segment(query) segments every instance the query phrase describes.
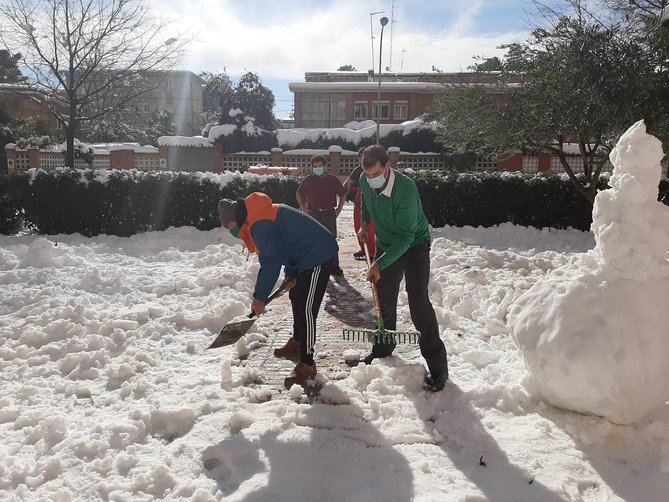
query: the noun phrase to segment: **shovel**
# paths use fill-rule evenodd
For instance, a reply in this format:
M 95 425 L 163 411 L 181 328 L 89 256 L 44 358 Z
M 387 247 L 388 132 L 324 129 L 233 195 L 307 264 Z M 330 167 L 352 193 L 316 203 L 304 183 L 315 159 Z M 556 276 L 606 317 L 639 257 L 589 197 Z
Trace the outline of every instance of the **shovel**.
M 257 319 L 252 311 L 248 316 L 248 318 L 240 321 L 228 323 L 220 332 L 216 338 L 206 349 L 209 349 L 232 345 L 248 332 Z M 279 287 L 269 297 L 265 304 L 269 303 L 273 300 L 278 297 L 285 291 L 287 286 L 291 279 L 286 278 Z

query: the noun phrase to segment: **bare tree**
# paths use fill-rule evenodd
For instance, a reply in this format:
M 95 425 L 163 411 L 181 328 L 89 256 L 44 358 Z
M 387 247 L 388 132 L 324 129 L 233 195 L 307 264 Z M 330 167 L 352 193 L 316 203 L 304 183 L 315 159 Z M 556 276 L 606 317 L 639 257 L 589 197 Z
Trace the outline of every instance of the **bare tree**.
M 182 34 L 173 32 L 170 21 L 154 17 L 143 0 L 0 0 L 0 23 L 7 28 L 0 32 L 0 40 L 8 50 L 21 53 L 20 64 L 28 74 L 28 84 L 35 92 L 35 99 L 53 114 L 65 130 L 67 144 L 66 165 L 74 166 L 74 139 L 82 123 L 96 121 L 124 107 L 160 86 L 164 71 L 173 69 L 183 55 L 188 38 Z

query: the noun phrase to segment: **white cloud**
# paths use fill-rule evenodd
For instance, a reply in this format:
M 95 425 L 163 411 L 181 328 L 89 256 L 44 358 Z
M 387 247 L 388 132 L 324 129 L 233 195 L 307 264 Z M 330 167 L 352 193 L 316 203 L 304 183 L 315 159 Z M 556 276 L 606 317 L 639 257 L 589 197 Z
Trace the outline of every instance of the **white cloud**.
M 191 45 L 183 66 L 194 71 L 221 69 L 224 65 L 230 74 L 238 74 L 247 69 L 255 70 L 263 77 L 302 80 L 305 71 L 331 71 L 343 64 L 352 64 L 362 71 L 371 66 L 369 27 L 369 11 L 387 9 L 389 2 L 373 1 L 335 0 L 304 8 L 307 2 L 285 2 L 283 11 L 261 9 L 258 2 L 234 2 L 230 0 L 192 0 L 185 2 L 174 0 L 155 0 L 155 10 L 163 16 L 178 20 L 177 25 L 180 29 L 190 29 L 197 38 Z M 465 70 L 475 55 L 493 55 L 498 53 L 497 45 L 523 37 L 523 33 L 514 32 L 489 35 L 468 35 L 476 17 L 481 12 L 482 0 L 463 2 L 454 19 L 441 30 L 426 31 L 424 27 L 414 26 L 406 15 L 402 14 L 402 22 L 396 25 L 394 49 L 394 70 L 399 70 L 401 49 L 407 49 L 404 62 L 404 71 L 430 71 L 433 65 L 448 71 Z M 387 30 L 384 36 L 384 55 L 389 55 L 389 34 Z M 388 65 L 388 58 L 384 56 L 384 66 Z

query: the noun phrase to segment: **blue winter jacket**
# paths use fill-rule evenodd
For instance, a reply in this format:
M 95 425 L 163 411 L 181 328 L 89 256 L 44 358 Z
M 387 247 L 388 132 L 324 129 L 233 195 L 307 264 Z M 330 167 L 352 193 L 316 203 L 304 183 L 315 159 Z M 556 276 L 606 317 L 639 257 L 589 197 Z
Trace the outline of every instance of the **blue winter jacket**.
M 280 274 L 281 269 L 284 265 L 286 277 L 296 277 L 300 270 L 310 269 L 325 263 L 334 257 L 338 252 L 338 246 L 335 238 L 325 227 L 311 217 L 287 205 L 271 203 L 271 199 L 264 194 L 257 193 L 247 197 L 247 220 L 250 225 L 250 233 L 259 257 L 260 267 L 253 297 L 263 302 L 267 300 Z M 249 199 L 255 196 L 254 200 L 250 203 Z M 267 207 L 268 202 L 272 207 Z

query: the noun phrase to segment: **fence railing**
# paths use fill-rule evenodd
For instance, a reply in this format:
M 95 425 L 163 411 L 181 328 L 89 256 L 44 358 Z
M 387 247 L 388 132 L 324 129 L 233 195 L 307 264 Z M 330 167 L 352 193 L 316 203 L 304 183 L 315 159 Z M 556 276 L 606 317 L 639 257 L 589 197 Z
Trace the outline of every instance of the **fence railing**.
M 330 173 L 346 177 L 360 164 L 355 152 L 344 151 L 339 147 L 331 147 L 327 150 L 289 150 L 285 152 L 276 147 L 270 152 L 254 152 L 224 153 L 217 147 L 205 149 L 191 146 L 167 146 L 153 149 L 145 147 L 135 149 L 111 148 L 107 151 L 95 150 L 90 164 L 82 157 L 75 158 L 75 168 L 137 169 L 142 171 L 163 170 L 212 171 L 241 171 L 253 168 L 284 167 L 287 172 L 297 172 L 304 174 L 310 172 L 312 156 L 316 154 L 324 155 L 328 161 Z M 483 159 L 476 160 L 472 170 L 499 170 L 520 171 L 524 173 L 553 172 L 563 172 L 559 157 L 546 154 L 531 156 L 517 154 L 501 162 Z M 38 168 L 49 170 L 65 167 L 65 153 L 51 150 L 21 149 L 11 144 L 5 147 L 9 172 Z M 445 168 L 445 158 L 437 153 L 415 153 L 401 152 L 396 148 L 388 148 L 391 165 L 400 164 L 402 168 L 417 170 L 437 170 Z M 583 162 L 579 156 L 568 156 L 568 162 L 575 172 L 583 172 Z M 608 160 L 603 170 L 609 171 L 613 168 Z

